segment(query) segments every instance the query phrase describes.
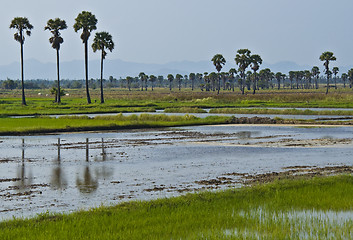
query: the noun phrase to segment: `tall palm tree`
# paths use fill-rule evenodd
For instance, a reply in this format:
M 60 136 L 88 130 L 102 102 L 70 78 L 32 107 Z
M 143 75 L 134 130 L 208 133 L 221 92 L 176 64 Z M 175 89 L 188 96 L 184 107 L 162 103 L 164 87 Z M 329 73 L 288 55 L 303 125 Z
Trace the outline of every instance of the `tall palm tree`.
M 315 80 L 315 88 L 318 89 L 318 80 L 320 72 L 319 67 L 315 66 L 314 66 L 311 71 L 313 76 Z
M 175 79 L 176 79 L 178 83 L 178 88 L 180 92 L 181 90 L 181 85 L 183 77 L 181 74 L 176 74 Z
M 146 74 L 144 72 L 140 72 L 139 75 L 140 80 L 141 84 L 141 91 L 145 90 L 144 89 L 144 83 L 143 85 L 145 78 Z
M 90 104 L 91 102 L 88 85 L 88 40 L 90 36 L 92 31 L 96 30 L 97 28 L 96 26 L 98 21 L 95 16 L 91 12 L 83 11 L 77 16 L 76 20 L 75 18 L 75 23 L 73 27 L 75 31 L 76 32 L 77 32 L 82 29 L 82 31 L 81 38 L 84 44 L 85 54 L 85 72 L 87 103 Z
M 151 82 L 151 86 L 153 92 L 154 89 L 154 83 L 157 79 L 158 78 L 154 75 L 150 75 L 149 79 Z
M 280 84 L 283 77 L 283 74 L 281 72 L 277 72 L 275 75 L 276 81 L 277 79 L 277 85 L 279 91 L 280 89 Z
M 339 68 L 337 67 L 333 67 L 332 71 L 334 75 L 335 87 L 336 90 L 337 88 L 337 75 L 339 71 Z
M 210 91 L 210 90 L 209 87 L 210 89 L 209 79 L 208 72 L 204 72 L 203 75 L 204 82 L 206 91 Z
M 59 59 L 59 54 L 60 46 L 64 41 L 62 37 L 61 36 L 60 30 L 68 29 L 65 20 L 61 20 L 60 18 L 55 18 L 57 19 L 50 19 L 47 21 L 47 25 L 45 26 L 44 30 L 49 30 L 53 35 L 53 36 L 49 38 L 49 42 L 52 44 L 52 48 L 56 50 L 57 56 L 57 91 L 56 102 L 59 103 L 61 102 L 60 86 L 60 82 Z
M 251 53 L 251 51 L 247 49 L 239 49 L 237 52 L 235 59 L 236 64 L 239 66 L 238 72 L 239 70 L 242 81 L 241 79 L 241 88 L 242 94 L 244 94 L 245 84 L 245 74 L 246 68 L 250 65 L 251 61 L 250 55 Z
M 22 94 L 22 105 L 26 105 L 25 95 L 24 88 L 24 73 L 23 54 L 23 47 L 25 39 L 24 35 L 31 36 L 31 31 L 33 28 L 29 21 L 26 17 L 16 17 L 11 21 L 10 28 L 11 29 L 16 29 L 17 31 L 14 35 L 14 39 L 18 42 L 20 43 L 21 53 L 21 74 Z M 24 33 L 25 30 L 25 35 Z
M 222 54 L 216 54 L 211 60 L 216 69 L 218 73 L 218 89 L 217 94 L 219 94 L 220 88 L 220 72 L 223 66 L 224 64 L 225 66 L 226 61 Z
M 322 53 L 320 57 L 318 58 L 322 61 L 324 61 L 325 72 L 327 76 L 327 85 L 326 94 L 328 94 L 329 86 L 330 73 L 329 66 L 329 62 L 332 61 L 336 61 L 336 58 L 332 52 L 327 51 L 323 53 Z
M 132 77 L 128 76 L 127 75 L 126 79 L 128 90 L 131 91 L 131 83 L 133 79 Z
M 305 89 L 309 89 L 311 86 L 312 75 L 311 71 L 307 70 L 304 71 L 305 85 Z
M 351 68 L 348 72 L 349 86 L 351 89 L 353 85 L 353 68 Z
M 342 80 L 344 84 L 344 88 L 346 88 L 346 81 L 348 77 L 349 76 L 345 73 L 344 72 L 341 76 Z
M 237 73 L 236 69 L 235 68 L 231 68 L 228 73 L 229 73 L 229 77 L 231 82 L 232 91 L 234 92 L 235 82 L 235 76 Z
M 194 73 L 190 73 L 189 76 L 190 82 L 191 80 L 191 86 L 193 92 L 194 89 L 194 82 L 196 78 L 196 74 Z
M 253 93 L 254 95 L 257 87 L 257 69 L 258 71 L 261 63 L 262 65 L 262 59 L 259 55 L 255 54 L 253 55 L 251 55 L 250 58 L 251 64 L 251 68 L 254 72 L 253 85 Z
M 290 84 L 290 88 L 293 89 L 293 81 L 295 77 L 296 74 L 295 71 L 289 71 L 289 76 Z
M 97 32 L 93 41 L 92 48 L 95 53 L 97 50 L 101 50 L 102 51 L 101 56 L 101 77 L 100 81 L 101 97 L 101 103 L 104 103 L 103 88 L 103 62 L 107 54 L 108 53 L 104 50 L 108 49 L 111 53 L 114 48 L 114 43 L 112 39 L 112 36 L 107 32 Z
M 169 88 L 171 92 L 172 90 L 172 85 L 174 78 L 175 77 L 171 74 L 169 74 L 168 73 L 167 78 L 169 82 Z

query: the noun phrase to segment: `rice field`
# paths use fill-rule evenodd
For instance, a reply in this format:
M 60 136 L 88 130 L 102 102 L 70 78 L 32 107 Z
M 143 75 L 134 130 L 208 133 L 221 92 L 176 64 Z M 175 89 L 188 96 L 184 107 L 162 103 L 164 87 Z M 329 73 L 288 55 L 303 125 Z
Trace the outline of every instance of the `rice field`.
M 282 180 L 266 184 L 255 185 L 218 192 L 204 192 L 173 198 L 148 201 L 139 201 L 123 203 L 119 205 L 110 207 L 100 207 L 67 215 L 63 214 L 57 215 L 46 213 L 39 215 L 34 219 L 16 219 L 0 223 L 1 230 L 0 239 L 351 239 L 353 223 L 353 175 L 340 175 L 338 176 L 308 178 L 299 178 L 295 180 Z

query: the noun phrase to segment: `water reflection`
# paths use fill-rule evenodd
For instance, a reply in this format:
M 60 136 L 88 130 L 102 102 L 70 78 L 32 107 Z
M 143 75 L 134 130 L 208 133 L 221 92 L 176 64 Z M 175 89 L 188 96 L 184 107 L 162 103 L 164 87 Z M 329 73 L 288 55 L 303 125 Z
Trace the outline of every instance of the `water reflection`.
M 89 162 L 89 140 L 90 139 L 86 138 L 86 162 Z
M 21 165 L 18 167 L 17 172 L 17 177 L 19 180 L 16 185 L 17 185 L 19 191 L 27 191 L 29 190 L 32 183 L 32 176 L 31 172 L 27 173 L 27 171 L 25 163 L 25 147 L 26 149 L 25 141 L 26 140 L 22 139 L 22 144 L 21 149 L 22 147 Z
M 67 182 L 64 175 L 61 164 L 61 143 L 60 138 L 58 138 L 57 149 L 57 157 L 54 162 L 55 162 L 55 164 L 52 173 L 51 183 L 51 187 L 55 189 L 66 189 L 67 185 Z
M 112 168 L 110 166 L 109 169 L 106 165 L 102 165 L 100 168 L 96 168 L 95 171 L 97 177 L 100 178 L 108 178 L 112 176 L 114 172 Z M 101 158 L 97 155 L 95 155 L 94 161 L 96 162 L 100 162 L 98 161 L 104 162 L 108 160 L 108 155 L 106 152 L 106 146 L 104 140 L 104 138 L 101 138 L 101 152 L 100 154 Z
M 77 177 L 76 182 L 77 187 L 81 193 L 92 193 L 96 191 L 98 187 L 98 180 L 92 176 L 90 168 L 91 167 L 87 165 L 84 170 L 83 179 Z
M 244 139 L 242 140 L 246 139 L 250 139 L 252 135 L 252 132 L 250 131 L 241 131 L 236 134 L 239 139 Z
M 83 178 L 77 177 L 76 179 L 76 183 L 77 187 L 81 193 L 92 193 L 96 191 L 98 187 L 98 179 L 94 177 L 93 176 L 91 172 L 91 167 L 88 163 L 90 158 L 89 153 L 89 138 L 86 138 L 86 146 L 85 150 L 86 152 L 86 156 L 85 154 L 87 164 L 84 168 L 83 174 Z M 103 157 L 105 154 L 104 145 L 104 141 L 102 138 L 102 145 L 101 143 L 102 149 L 102 153 Z

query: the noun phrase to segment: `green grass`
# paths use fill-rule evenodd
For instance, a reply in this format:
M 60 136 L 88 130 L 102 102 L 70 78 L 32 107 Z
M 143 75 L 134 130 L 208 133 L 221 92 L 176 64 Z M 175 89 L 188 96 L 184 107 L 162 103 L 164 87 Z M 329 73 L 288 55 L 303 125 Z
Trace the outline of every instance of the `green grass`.
M 63 116 L 58 118 L 50 117 L 18 118 L 0 118 L 0 135 L 9 135 L 37 133 L 63 132 L 80 131 L 105 130 L 112 130 L 136 128 L 149 128 L 198 125 L 219 124 L 229 122 L 231 118 L 227 117 L 223 117 L 213 116 L 205 118 L 198 118 L 192 115 L 176 116 L 169 116 L 162 114 L 150 115 L 152 114 L 147 114 L 124 116 L 121 113 L 113 116 L 99 116 L 92 118 L 85 116 Z
M 0 90 L 0 115 L 37 115 L 62 114 L 85 113 L 108 113 L 131 112 L 150 112 L 158 109 L 175 108 L 180 109 L 223 108 L 269 107 L 286 107 L 290 108 L 307 107 L 313 108 L 317 107 L 336 108 L 353 108 L 353 91 L 347 90 L 349 89 L 333 91 L 326 95 L 320 90 L 312 90 L 308 91 L 300 90 L 264 90 L 254 95 L 250 94 L 242 95 L 238 92 L 221 91 L 219 95 L 214 92 L 203 92 L 197 91 L 193 92 L 185 90 L 180 92 L 176 91 L 170 92 L 165 89 L 160 89 L 156 88 L 155 91 L 128 91 L 121 89 L 105 89 L 106 103 L 99 104 L 99 90 L 91 90 L 93 104 L 87 104 L 83 90 L 66 90 L 71 95 L 62 97 L 62 104 L 54 104 L 52 96 L 45 97 L 46 90 L 26 90 L 27 102 L 27 106 L 21 106 L 20 90 L 6 91 Z M 38 94 L 39 91 L 43 93 L 39 98 Z
M 240 108 L 215 108 L 210 110 L 210 113 L 236 114 L 268 114 L 289 115 L 342 115 L 353 116 L 353 109 L 352 111 L 342 110 L 326 110 L 316 111 L 307 109 L 303 110 L 299 109 L 278 109 L 256 108 L 252 109 Z
M 353 226 L 353 216 L 345 220 L 339 220 L 338 215 L 343 212 L 352 213 L 353 207 L 353 177 L 349 175 L 334 176 L 309 179 L 283 180 L 267 184 L 228 190 L 220 192 L 206 192 L 173 198 L 139 202 L 130 202 L 111 207 L 103 207 L 71 214 L 43 214 L 33 219 L 22 220 L 17 219 L 0 223 L 0 239 L 135 239 L 296 239 L 352 239 L 351 230 Z M 325 217 L 319 217 L 320 213 Z

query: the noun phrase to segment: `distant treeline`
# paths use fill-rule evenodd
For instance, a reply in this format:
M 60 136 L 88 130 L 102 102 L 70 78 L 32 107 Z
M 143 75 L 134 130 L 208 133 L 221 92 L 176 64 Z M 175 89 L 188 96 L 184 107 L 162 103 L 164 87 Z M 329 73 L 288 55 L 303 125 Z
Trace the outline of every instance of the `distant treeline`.
M 216 82 L 216 76 L 212 73 L 208 74 L 195 74 L 195 78 L 191 73 L 191 78 L 187 75 L 183 76 L 179 75 L 172 80 L 161 76 L 151 78 L 145 74 L 143 78 L 137 77 L 129 77 L 117 79 L 112 76 L 103 80 L 104 88 L 118 88 L 146 90 L 150 90 L 154 87 L 161 88 L 170 88 L 170 87 L 178 89 L 191 88 L 198 89 L 204 91 L 212 91 L 217 89 Z M 304 88 L 315 88 L 313 81 L 306 84 L 305 79 L 300 80 L 297 85 L 296 81 L 291 80 L 289 77 L 285 77 L 279 82 L 275 77 L 271 79 L 259 79 L 258 88 L 265 89 L 276 88 L 280 87 L 280 89 L 287 88 L 297 89 Z M 26 80 L 24 83 L 26 89 L 50 89 L 57 86 L 57 81 L 49 80 L 38 79 L 34 80 Z M 223 90 L 232 90 L 240 87 L 240 80 L 239 76 L 235 76 L 233 80 L 230 76 L 225 76 L 222 79 L 221 86 Z M 85 80 L 71 80 L 65 79 L 60 81 L 61 86 L 66 89 L 79 89 L 85 87 Z M 5 80 L 0 80 L 0 88 L 8 90 L 17 89 L 21 89 L 21 80 L 16 80 L 9 79 Z M 100 87 L 100 79 L 89 79 L 89 87 L 95 89 Z M 335 83 L 339 84 L 343 84 L 351 87 L 352 85 L 344 79 L 338 76 Z M 327 79 L 321 76 L 318 80 L 318 84 L 326 84 Z M 250 78 L 245 82 L 246 88 L 250 90 L 251 84 L 251 80 Z

